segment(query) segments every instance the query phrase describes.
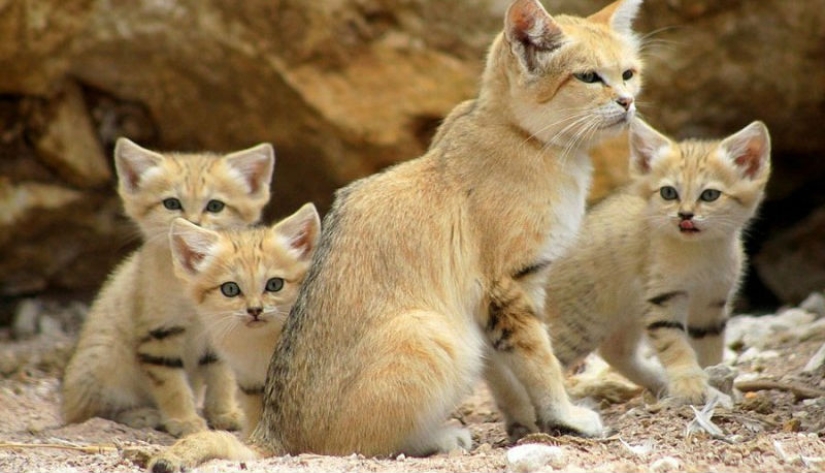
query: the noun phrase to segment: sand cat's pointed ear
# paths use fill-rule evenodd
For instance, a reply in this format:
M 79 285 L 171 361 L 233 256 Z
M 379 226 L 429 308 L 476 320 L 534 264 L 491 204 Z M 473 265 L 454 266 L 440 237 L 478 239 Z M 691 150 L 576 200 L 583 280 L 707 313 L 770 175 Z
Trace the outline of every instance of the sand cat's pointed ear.
M 229 154 L 225 158 L 230 167 L 239 173 L 239 176 L 248 187 L 251 194 L 256 194 L 262 190 L 268 190 L 271 181 L 275 163 L 275 154 L 272 145 L 267 143 L 263 143 L 248 149 Z
M 293 249 L 301 260 L 307 260 L 311 258 L 317 245 L 319 237 L 321 224 L 319 215 L 315 207 L 312 203 L 307 203 L 292 215 L 275 224 L 272 228 L 272 232 L 279 238 L 286 238 L 290 247 Z
M 203 261 L 207 258 L 219 239 L 219 235 L 215 232 L 198 226 L 182 218 L 176 218 L 171 224 L 169 236 L 175 268 L 187 275 L 195 275 L 201 270 Z
M 666 154 L 673 144 L 671 140 L 640 119 L 636 118 L 631 123 L 629 134 L 630 156 L 630 167 L 631 175 L 644 175 L 649 173 L 655 161 Z
M 606 24 L 619 33 L 623 35 L 633 35 L 632 23 L 638 12 L 642 0 L 618 0 L 587 18 L 592 21 Z
M 532 72 L 538 64 L 536 57 L 539 52 L 546 51 L 551 51 L 561 46 L 564 37 L 560 27 L 547 12 L 538 0 L 515 0 L 508 9 L 505 15 L 504 35 L 511 46 L 511 49 L 527 72 Z
M 148 170 L 161 164 L 164 158 L 161 154 L 145 149 L 126 138 L 121 137 L 117 140 L 114 152 L 116 172 L 122 189 L 130 193 L 137 191 L 141 178 Z
M 720 144 L 720 148 L 741 171 L 744 176 L 751 179 L 760 178 L 770 171 L 770 158 L 771 146 L 769 133 L 765 124 L 760 121 L 755 121 L 738 132 L 724 139 Z

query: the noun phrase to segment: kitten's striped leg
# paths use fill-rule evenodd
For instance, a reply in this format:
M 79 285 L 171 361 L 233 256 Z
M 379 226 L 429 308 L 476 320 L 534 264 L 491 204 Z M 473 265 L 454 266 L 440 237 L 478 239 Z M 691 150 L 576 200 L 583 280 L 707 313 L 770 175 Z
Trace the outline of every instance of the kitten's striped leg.
M 603 425 L 597 412 L 573 405 L 565 389 L 562 368 L 552 351 L 550 340 L 545 326 L 538 318 L 527 294 L 513 280 L 506 280 L 497 284 L 491 291 L 491 300 L 486 329 L 487 335 L 492 345 L 495 361 L 506 366 L 523 387 L 535 410 L 539 428 L 547 432 L 568 431 L 588 436 L 597 436 L 603 434 Z
M 501 363 L 496 357 L 492 357 L 485 362 L 485 380 L 496 402 L 497 406 L 504 416 L 506 430 L 509 438 L 513 443 L 529 433 L 538 432 L 535 410 L 523 387 L 506 366 Z
M 644 328 L 637 323 L 629 323 L 624 325 L 613 334 L 604 340 L 599 347 L 599 353 L 614 369 L 634 383 L 646 388 L 655 395 L 664 394 L 667 389 L 667 377 L 661 364 L 653 358 L 644 356 L 641 349 L 644 335 Z
M 178 437 L 207 429 L 206 422 L 197 414 L 195 400 L 183 363 L 184 338 L 186 334 L 186 328 L 182 326 L 172 326 L 170 327 L 158 327 L 148 331 L 146 335 L 140 339 L 137 354 L 138 360 L 144 374 L 148 379 L 149 390 L 162 416 L 162 424 L 169 433 Z
M 696 355 L 688 340 L 685 323 L 689 296 L 685 291 L 653 291 L 648 298 L 648 312 L 645 317 L 646 331 L 667 374 L 668 382 L 668 394 L 675 402 L 690 404 L 702 404 L 709 389 L 707 375 L 698 364 Z
M 204 414 L 213 428 L 221 430 L 240 430 L 243 425 L 243 415 L 238 406 L 235 395 L 237 389 L 235 379 L 230 367 L 211 349 L 207 348 L 198 361 L 198 367 L 202 374 L 206 385 L 206 390 L 204 404 Z
M 700 308 L 693 308 L 689 317 L 687 331 L 692 346 L 696 352 L 699 364 L 703 367 L 712 366 L 722 362 L 724 353 L 724 339 L 725 329 L 729 315 L 729 311 L 726 300 L 720 300 Z

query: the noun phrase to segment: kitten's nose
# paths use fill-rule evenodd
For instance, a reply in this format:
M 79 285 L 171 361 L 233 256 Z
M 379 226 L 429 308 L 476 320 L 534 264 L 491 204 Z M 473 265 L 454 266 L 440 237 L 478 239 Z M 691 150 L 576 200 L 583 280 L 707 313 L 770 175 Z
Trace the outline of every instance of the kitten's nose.
M 615 101 L 626 110 L 629 110 L 631 106 L 633 103 L 633 98 L 631 97 L 620 97 Z
M 680 211 L 679 213 L 678 211 L 678 216 L 683 220 L 690 220 L 694 217 L 694 213 L 690 212 L 684 212 Z
M 263 311 L 261 307 L 248 307 L 247 309 L 247 313 L 251 316 L 255 318 L 256 318 L 261 315 L 262 311 Z

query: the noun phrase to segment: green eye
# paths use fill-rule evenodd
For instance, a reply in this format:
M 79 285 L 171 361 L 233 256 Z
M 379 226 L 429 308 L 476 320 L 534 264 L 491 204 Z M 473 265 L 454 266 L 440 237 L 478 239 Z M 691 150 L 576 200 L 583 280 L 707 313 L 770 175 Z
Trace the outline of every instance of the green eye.
M 182 205 L 179 199 L 175 198 L 167 198 L 162 201 L 163 206 L 167 209 L 170 210 L 180 210 L 182 209 Z
M 240 295 L 241 291 L 237 283 L 233 282 L 228 282 L 221 284 L 220 289 L 222 294 L 227 297 L 231 298 Z
M 574 73 L 573 76 L 577 79 L 585 83 L 592 83 L 601 82 L 602 79 L 596 72 L 590 71 L 589 72 L 579 73 Z
M 277 292 L 281 290 L 284 286 L 284 279 L 276 277 L 268 280 L 265 287 L 266 291 L 271 292 Z
M 663 186 L 660 190 L 660 194 L 663 199 L 668 201 L 675 200 L 679 198 L 678 191 L 674 187 L 670 186 Z
M 217 213 L 223 210 L 225 206 L 225 205 L 222 201 L 216 200 L 211 200 L 207 203 L 206 207 L 206 211 L 213 213 Z
M 700 196 L 700 200 L 707 202 L 711 202 L 717 200 L 721 195 L 721 191 L 714 189 L 707 189 L 702 192 Z
M 625 81 L 629 80 L 634 76 L 634 72 L 631 70 L 625 70 L 622 75 L 622 79 Z

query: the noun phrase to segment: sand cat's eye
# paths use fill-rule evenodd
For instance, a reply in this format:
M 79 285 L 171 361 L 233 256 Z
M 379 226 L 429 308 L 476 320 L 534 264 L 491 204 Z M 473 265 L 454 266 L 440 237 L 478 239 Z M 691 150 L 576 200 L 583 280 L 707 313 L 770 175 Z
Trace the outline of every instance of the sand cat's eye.
M 182 209 L 182 205 L 179 199 L 175 198 L 167 198 L 162 201 L 163 206 L 167 209 L 170 210 L 180 210 Z
M 634 76 L 634 72 L 631 70 L 625 70 L 622 75 L 622 79 L 625 81 L 629 80 Z
M 700 200 L 707 202 L 711 202 L 717 200 L 721 195 L 721 191 L 714 189 L 705 189 L 700 195 Z
M 586 83 L 590 83 L 601 82 L 602 79 L 596 72 L 590 71 L 589 72 L 579 73 L 574 73 L 573 76 L 577 79 L 581 81 Z
M 663 199 L 668 201 L 678 199 L 678 191 L 674 187 L 670 186 L 663 186 L 660 190 L 660 194 Z
M 283 288 L 284 284 L 284 279 L 276 277 L 268 280 L 266 284 L 266 291 L 271 292 L 278 292 Z
M 235 297 L 240 295 L 241 291 L 237 283 L 233 282 L 228 282 L 221 284 L 220 289 L 222 294 L 227 297 Z
M 206 207 L 206 211 L 213 213 L 217 213 L 223 210 L 225 206 L 225 205 L 222 201 L 216 200 L 211 200 L 207 203 Z

